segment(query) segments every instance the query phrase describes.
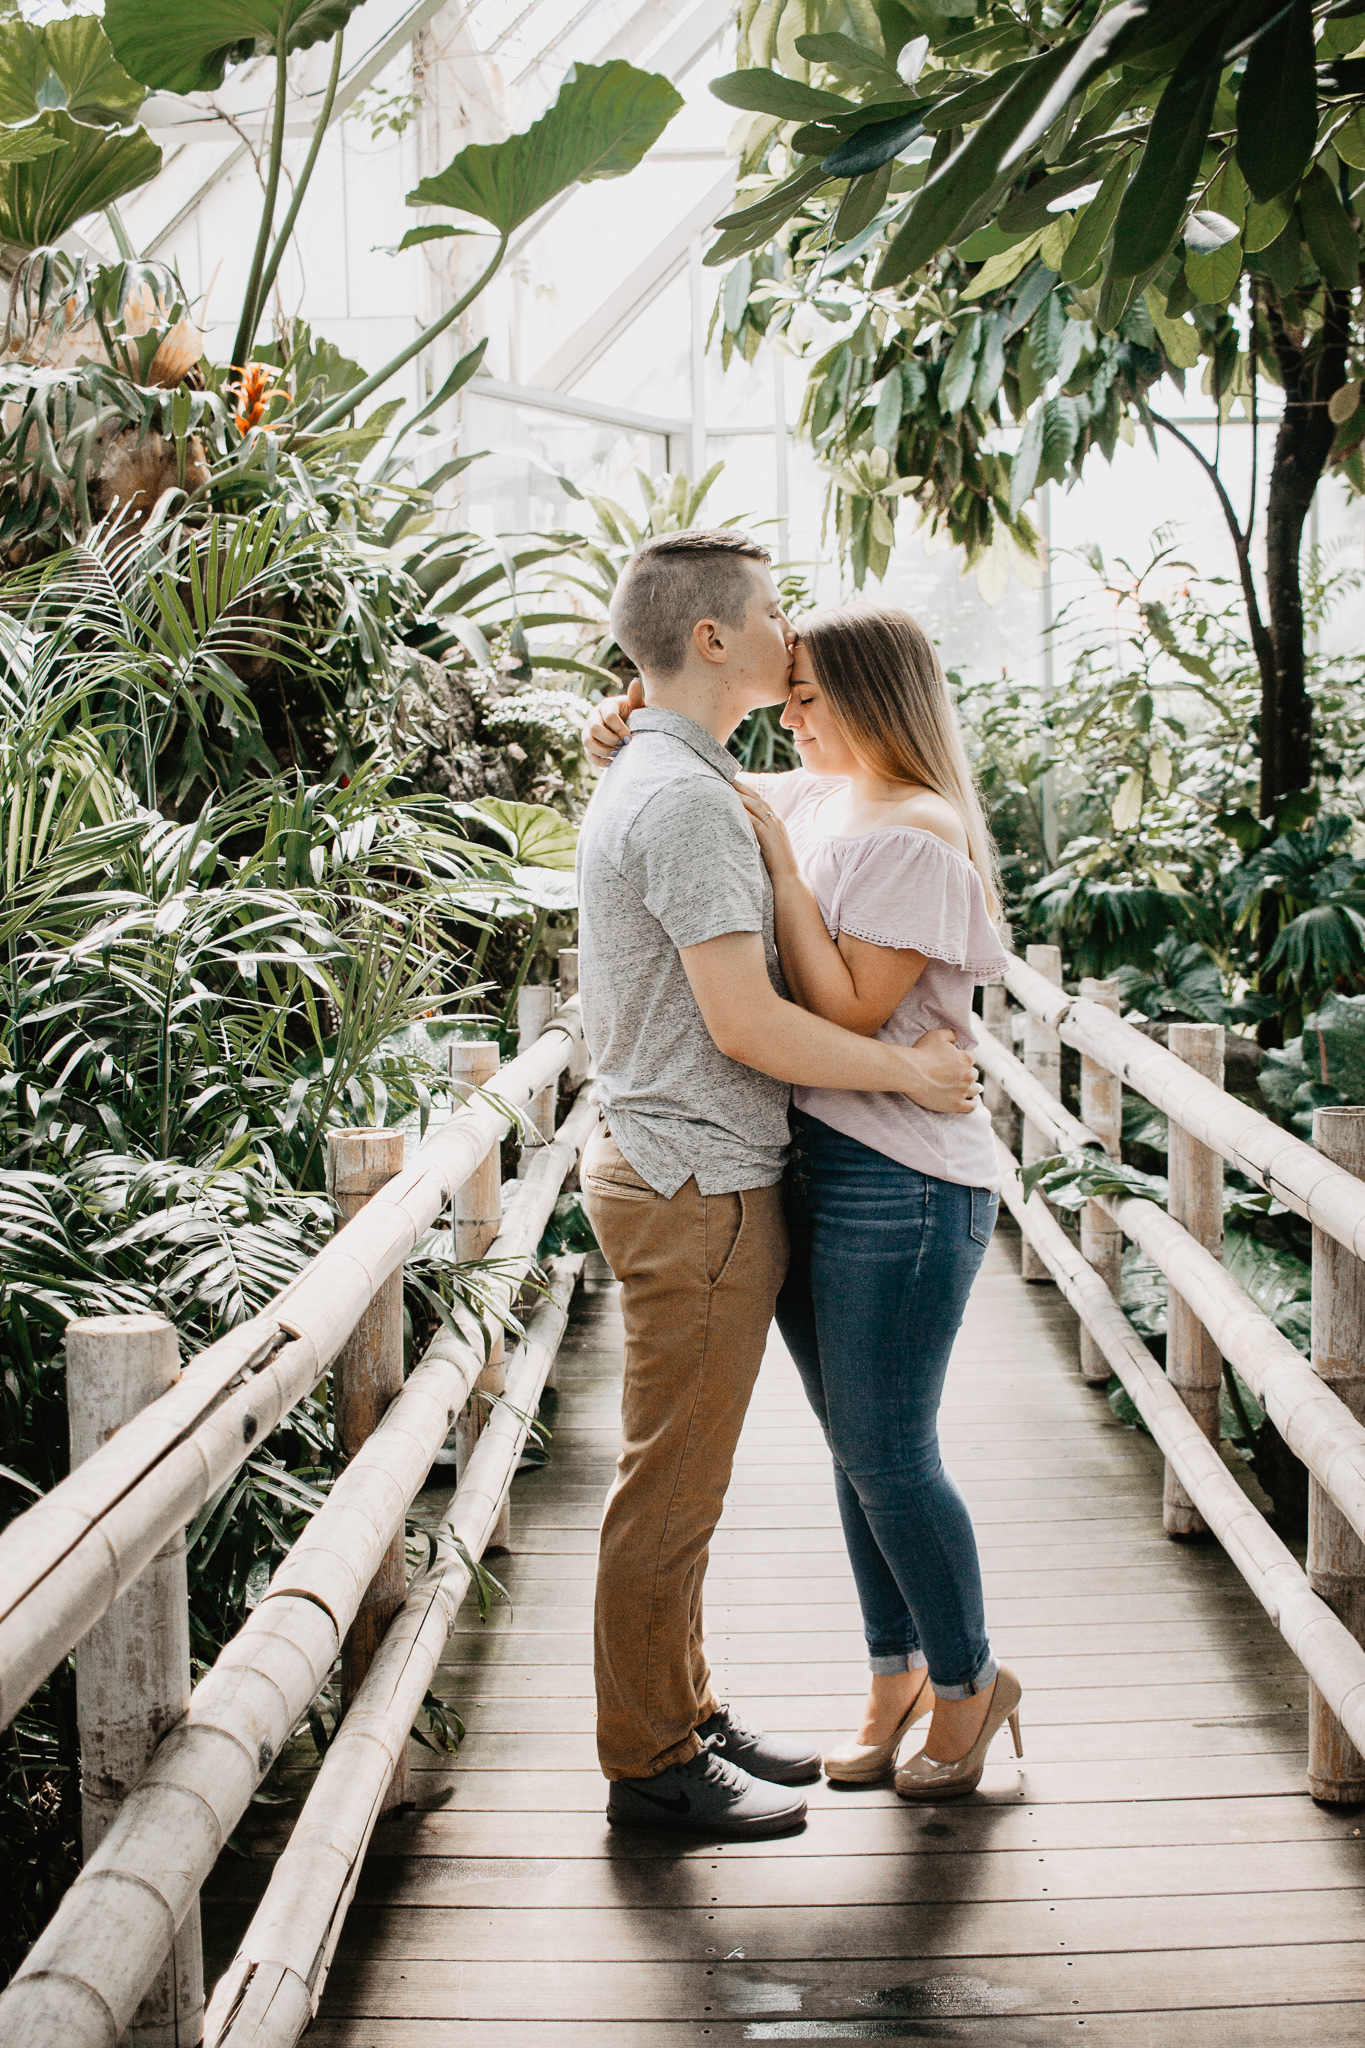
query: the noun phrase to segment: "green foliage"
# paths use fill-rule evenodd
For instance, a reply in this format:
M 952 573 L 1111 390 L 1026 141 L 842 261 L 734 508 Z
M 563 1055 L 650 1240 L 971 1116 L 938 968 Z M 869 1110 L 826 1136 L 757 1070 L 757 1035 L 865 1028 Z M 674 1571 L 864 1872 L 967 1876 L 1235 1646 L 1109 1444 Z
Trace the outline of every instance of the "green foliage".
M 1314 1109 L 1365 1103 L 1365 995 L 1345 996 L 1331 992 L 1316 1011 L 1304 1019 L 1303 1032 L 1280 1049 L 1267 1050 L 1258 1085 L 1274 1113 L 1311 1139 Z
M 1196 580 L 1163 531 L 1141 569 L 1087 557 L 1097 587 L 1081 591 L 1058 617 L 1054 641 L 1069 659 L 1064 685 L 1045 703 L 1040 690 L 1004 676 L 959 687 L 959 708 L 1002 861 L 1016 937 L 1061 940 L 1068 975 L 1122 973 L 1124 1001 L 1152 1016 L 1171 1012 L 1219 1021 L 1275 1013 L 1292 1029 L 1329 986 L 1353 990 L 1359 865 L 1344 843 L 1351 824 L 1311 822 L 1317 797 L 1296 798 L 1265 824 L 1257 816 L 1257 677 L 1240 609 L 1219 579 Z M 1334 809 L 1358 814 L 1365 783 L 1365 712 L 1353 661 L 1315 656 L 1310 666 L 1318 779 Z M 1309 617 L 1320 619 L 1355 578 L 1316 562 L 1309 575 Z M 1279 935 L 1273 964 L 1258 957 L 1264 904 L 1270 905 Z M 1118 632 L 1091 628 L 1096 589 Z
M 443 207 L 487 220 L 503 239 L 572 183 L 621 176 L 633 169 L 683 103 L 669 81 L 618 60 L 602 66 L 575 65 L 569 71 L 553 105 L 525 131 L 496 144 L 470 144 L 441 172 L 422 181 L 409 196 L 410 205 Z
M 216 91 L 223 83 L 228 67 L 278 49 L 282 30 L 286 49 L 294 52 L 331 39 L 341 31 L 361 0 L 196 0 L 191 8 L 175 0 L 105 0 L 104 22 L 115 53 L 131 74 L 149 88 L 173 92 Z

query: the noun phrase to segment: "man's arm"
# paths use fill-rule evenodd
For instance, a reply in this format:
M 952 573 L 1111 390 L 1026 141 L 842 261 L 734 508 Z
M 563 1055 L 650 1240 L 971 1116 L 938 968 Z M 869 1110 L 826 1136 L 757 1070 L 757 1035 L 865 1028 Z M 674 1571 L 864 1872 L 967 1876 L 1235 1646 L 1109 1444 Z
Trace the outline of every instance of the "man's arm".
M 768 980 L 761 934 L 736 932 L 680 949 L 680 957 L 708 1031 L 720 1052 L 773 1078 L 806 1087 L 905 1094 L 927 1109 L 950 1113 L 971 1111 L 979 1093 L 974 1067 L 948 1030 L 929 1032 L 912 1049 L 859 1036 L 779 998 Z

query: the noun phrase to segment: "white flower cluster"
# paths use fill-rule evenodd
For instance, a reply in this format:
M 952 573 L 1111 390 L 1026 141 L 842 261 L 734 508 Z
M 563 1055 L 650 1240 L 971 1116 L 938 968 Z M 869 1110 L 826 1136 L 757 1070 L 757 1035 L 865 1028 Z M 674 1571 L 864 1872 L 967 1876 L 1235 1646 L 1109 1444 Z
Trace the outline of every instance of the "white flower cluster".
M 591 707 L 586 700 L 567 690 L 551 688 L 531 688 L 495 703 L 484 703 L 481 720 L 487 733 L 501 737 L 525 736 L 557 753 L 575 752 L 581 747 L 583 730 Z

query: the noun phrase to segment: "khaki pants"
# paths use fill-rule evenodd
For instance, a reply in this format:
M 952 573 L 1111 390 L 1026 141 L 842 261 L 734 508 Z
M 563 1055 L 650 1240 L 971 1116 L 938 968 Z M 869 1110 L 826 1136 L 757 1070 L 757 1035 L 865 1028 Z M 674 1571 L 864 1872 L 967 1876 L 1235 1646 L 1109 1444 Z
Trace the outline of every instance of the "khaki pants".
M 620 1287 L 626 1339 L 621 1450 L 602 1525 L 596 1590 L 595 1637 L 598 1754 L 607 1779 L 650 1776 L 697 1753 L 695 1730 L 717 1707 L 702 1644 L 702 1589 L 711 1536 L 721 1513 L 733 1460 L 787 1263 L 787 1239 L 779 1185 L 704 1197 L 692 1178 L 668 1200 L 641 1181 L 602 1125 L 586 1149 L 580 1174 L 585 1206 Z

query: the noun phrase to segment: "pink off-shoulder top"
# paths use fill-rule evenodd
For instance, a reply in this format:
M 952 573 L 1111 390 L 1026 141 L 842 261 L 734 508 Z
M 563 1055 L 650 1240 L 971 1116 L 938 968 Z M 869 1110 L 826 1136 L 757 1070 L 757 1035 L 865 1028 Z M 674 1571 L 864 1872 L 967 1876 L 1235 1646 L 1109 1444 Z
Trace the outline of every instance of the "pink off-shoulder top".
M 842 783 L 797 771 L 754 778 L 786 824 L 802 874 L 815 896 L 831 938 L 844 933 L 871 943 L 924 954 L 927 962 L 919 980 L 875 1036 L 894 1043 L 911 1045 L 932 1028 L 951 1027 L 965 1050 L 977 1044 L 971 1000 L 976 985 L 999 977 L 1007 957 L 990 915 L 980 879 L 970 861 L 936 835 L 913 827 L 887 827 L 856 835 L 830 834 L 819 829 L 821 799 L 840 790 Z M 799 1109 L 908 1167 L 940 1180 L 997 1190 L 999 1175 L 990 1117 L 980 1102 L 968 1115 L 933 1113 L 903 1096 L 796 1087 L 793 1100 Z

